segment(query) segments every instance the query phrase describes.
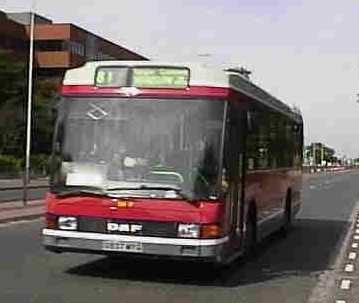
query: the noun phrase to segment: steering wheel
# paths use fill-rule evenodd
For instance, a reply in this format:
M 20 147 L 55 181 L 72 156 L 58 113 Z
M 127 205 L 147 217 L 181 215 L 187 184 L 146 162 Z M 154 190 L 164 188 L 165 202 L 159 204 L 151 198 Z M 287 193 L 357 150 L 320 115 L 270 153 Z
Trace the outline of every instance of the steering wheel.
M 192 167 L 189 173 L 189 180 L 190 178 L 191 182 L 194 182 L 196 179 L 197 178 L 204 184 L 208 187 L 210 187 L 210 183 L 209 183 L 207 178 L 201 173 L 198 167 Z

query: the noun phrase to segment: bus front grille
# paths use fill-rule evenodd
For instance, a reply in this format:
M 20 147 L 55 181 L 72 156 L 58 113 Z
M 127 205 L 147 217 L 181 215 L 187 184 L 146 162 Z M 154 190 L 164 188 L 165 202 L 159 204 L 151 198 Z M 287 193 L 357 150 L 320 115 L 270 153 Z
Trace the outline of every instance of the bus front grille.
M 129 235 L 146 236 L 169 237 L 177 237 L 177 222 L 162 222 L 146 221 L 128 220 L 110 219 L 100 218 L 82 217 L 78 217 L 78 230 L 84 232 L 106 233 L 113 234 Z M 128 226 L 130 231 L 132 226 L 142 226 L 142 230 L 134 232 L 128 231 L 121 231 L 115 230 L 109 231 L 107 227 L 109 223 L 113 223 L 127 227 Z

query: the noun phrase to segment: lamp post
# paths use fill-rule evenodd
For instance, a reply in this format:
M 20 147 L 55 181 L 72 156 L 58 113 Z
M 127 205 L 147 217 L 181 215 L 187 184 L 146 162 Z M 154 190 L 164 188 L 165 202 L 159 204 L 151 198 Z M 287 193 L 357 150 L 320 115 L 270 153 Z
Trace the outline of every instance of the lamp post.
M 32 112 L 33 78 L 33 72 L 34 50 L 34 37 L 35 15 L 35 0 L 32 3 L 32 8 L 30 14 L 30 28 L 29 49 L 29 53 L 28 76 L 28 84 L 27 107 L 26 132 L 26 140 L 25 163 L 25 172 L 23 180 L 24 184 L 23 189 L 23 206 L 26 207 L 28 198 L 28 186 L 30 178 L 30 160 L 31 138 L 31 124 Z

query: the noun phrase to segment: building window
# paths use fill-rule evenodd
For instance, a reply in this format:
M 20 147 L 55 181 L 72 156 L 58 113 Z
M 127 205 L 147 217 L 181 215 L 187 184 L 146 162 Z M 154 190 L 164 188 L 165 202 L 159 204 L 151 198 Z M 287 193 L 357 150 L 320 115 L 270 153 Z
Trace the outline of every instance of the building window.
M 37 40 L 39 41 L 35 41 L 35 49 L 41 51 L 63 51 L 67 50 L 65 41 L 61 40 Z
M 26 48 L 25 43 L 25 42 L 19 39 L 10 37 L 3 35 L 0 34 L 0 48 L 6 49 L 19 50 L 23 50 Z
M 107 54 L 100 51 L 98 51 L 96 55 L 96 59 L 99 60 L 115 60 L 115 58 L 110 55 Z
M 72 54 L 74 54 L 85 57 L 85 49 L 84 45 L 80 42 L 74 41 L 69 41 L 69 49 Z

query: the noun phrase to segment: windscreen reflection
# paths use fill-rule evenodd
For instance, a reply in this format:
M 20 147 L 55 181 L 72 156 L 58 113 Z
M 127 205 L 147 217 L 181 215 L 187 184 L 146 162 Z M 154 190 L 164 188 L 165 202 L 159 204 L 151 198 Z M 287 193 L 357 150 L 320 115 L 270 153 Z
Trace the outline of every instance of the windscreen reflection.
M 54 143 L 52 180 L 53 190 L 58 191 L 76 188 L 96 188 L 107 192 L 133 195 L 177 197 L 184 196 L 191 198 L 209 197 L 216 189 L 219 171 L 221 142 L 225 102 L 218 100 L 177 100 L 135 99 L 105 99 L 81 98 L 81 99 L 64 99 L 59 107 Z

